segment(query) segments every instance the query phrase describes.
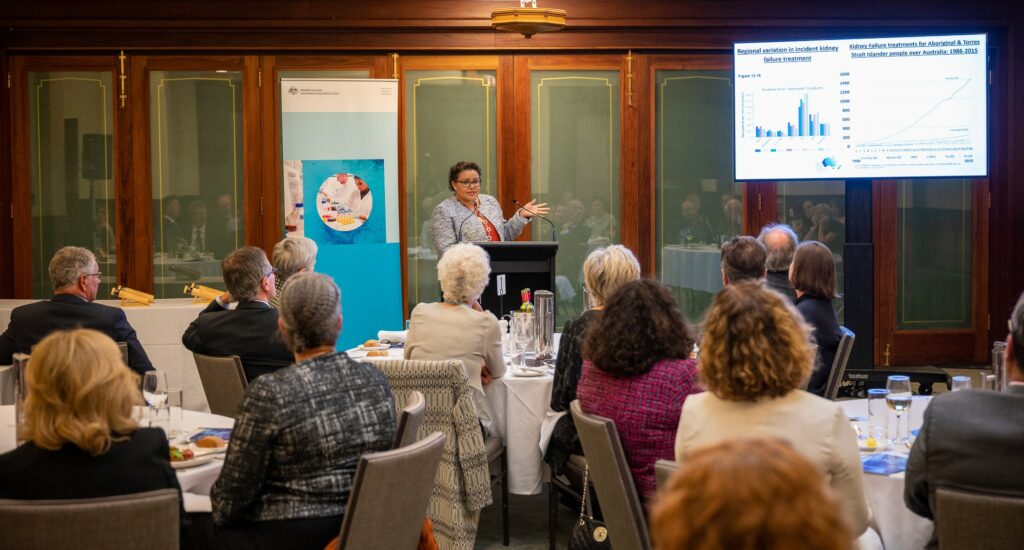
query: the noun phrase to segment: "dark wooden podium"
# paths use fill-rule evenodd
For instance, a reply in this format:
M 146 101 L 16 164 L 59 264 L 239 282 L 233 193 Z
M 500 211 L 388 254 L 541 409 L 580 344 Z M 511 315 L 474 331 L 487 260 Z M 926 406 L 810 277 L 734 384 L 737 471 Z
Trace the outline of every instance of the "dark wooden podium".
M 555 258 L 558 247 L 558 242 L 512 241 L 510 242 L 477 242 L 490 256 L 491 273 L 489 283 L 481 297 L 481 306 L 499 318 L 511 310 L 518 310 L 521 304 L 520 292 L 524 287 L 532 290 L 548 290 L 555 293 Z M 505 280 L 505 293 L 502 297 L 498 295 L 498 280 L 502 275 Z

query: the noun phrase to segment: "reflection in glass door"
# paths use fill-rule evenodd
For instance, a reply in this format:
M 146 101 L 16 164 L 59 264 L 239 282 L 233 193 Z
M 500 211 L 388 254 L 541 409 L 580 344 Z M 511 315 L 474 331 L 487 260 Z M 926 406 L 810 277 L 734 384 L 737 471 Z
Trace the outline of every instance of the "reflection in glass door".
M 552 205 L 552 216 L 558 236 L 559 250 L 556 259 L 556 295 L 558 300 L 559 322 L 575 317 L 583 309 L 582 266 L 587 255 L 596 248 L 619 242 L 621 218 L 619 208 L 620 186 L 620 96 L 620 72 L 616 70 L 535 70 L 530 72 L 532 197 Z M 552 240 L 551 228 L 540 220 L 532 224 L 532 239 L 542 241 Z
M 71 245 L 85 247 L 95 254 L 102 275 L 98 297 L 108 296 L 112 285 L 116 283 L 118 272 L 116 242 L 116 208 L 113 166 L 114 133 L 113 112 L 113 75 L 108 71 L 83 72 L 28 72 L 28 96 L 31 162 L 32 262 L 32 298 L 50 297 L 53 290 L 48 277 L 48 264 L 56 249 Z
M 225 255 L 245 242 L 243 207 L 244 181 L 242 122 L 242 71 L 151 71 L 149 77 L 153 214 L 154 286 L 156 297 L 181 297 L 182 283 L 195 282 L 222 288 L 221 261 Z

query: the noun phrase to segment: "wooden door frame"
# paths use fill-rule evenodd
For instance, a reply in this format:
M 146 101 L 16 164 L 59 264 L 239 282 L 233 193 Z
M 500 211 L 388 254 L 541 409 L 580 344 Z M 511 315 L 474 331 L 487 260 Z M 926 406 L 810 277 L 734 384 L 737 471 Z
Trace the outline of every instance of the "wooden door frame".
M 125 284 L 131 280 L 134 265 L 138 263 L 137 251 L 133 246 L 137 221 L 131 209 L 135 190 L 131 184 L 128 133 L 130 126 L 130 112 L 119 108 L 118 60 L 115 55 L 102 56 L 10 56 L 11 91 L 10 89 L 11 165 L 10 203 L 11 207 L 11 265 L 30 266 L 30 269 L 13 269 L 10 282 L 14 297 L 32 298 L 33 265 L 33 250 L 31 156 L 28 77 L 30 72 L 110 72 L 112 77 L 111 104 L 113 119 L 113 147 L 112 164 L 115 199 L 117 204 L 115 220 L 118 225 L 115 238 L 118 252 L 118 272 L 116 278 L 118 284 Z M 27 222 L 18 217 L 18 213 L 28 218 Z
M 388 56 L 381 54 L 374 55 L 354 54 L 329 55 L 325 54 L 305 55 L 261 55 L 259 62 L 260 110 L 264 131 L 260 132 L 262 177 L 260 188 L 260 198 L 263 232 L 262 239 L 251 243 L 263 248 L 270 258 L 274 246 L 282 236 L 283 221 L 281 213 L 283 181 L 281 130 L 281 101 L 278 86 L 281 71 L 327 71 L 368 70 L 370 78 L 391 78 L 392 73 L 388 71 Z
M 244 208 L 245 244 L 263 242 L 263 221 L 260 212 L 260 194 L 263 177 L 260 154 L 261 144 L 261 132 L 259 82 L 259 57 L 254 55 L 131 55 L 131 89 L 129 103 L 132 109 L 131 141 L 132 145 L 132 173 L 136 192 L 132 206 L 136 219 L 149 221 L 136 224 L 133 242 L 136 254 L 134 277 L 129 279 L 131 287 L 153 293 L 154 277 L 152 242 L 152 175 L 150 102 L 149 71 L 201 71 L 224 70 L 240 71 L 242 75 L 243 202 Z
M 632 250 L 639 250 L 639 234 L 636 229 L 640 223 L 639 214 L 642 201 L 637 184 L 639 180 L 637 100 L 630 105 L 630 83 L 633 75 L 630 70 L 629 52 L 624 51 L 620 53 L 538 53 L 516 54 L 514 60 L 515 83 L 514 96 L 514 145 L 515 149 L 511 173 L 517 175 L 511 185 L 505 187 L 506 192 L 500 198 L 507 215 L 516 209 L 507 206 L 514 198 L 524 202 L 532 196 L 532 161 L 531 70 L 618 70 L 620 79 L 619 102 L 619 220 L 620 242 Z M 519 239 L 530 240 L 532 233 L 529 224 Z M 653 265 L 644 266 L 645 271 L 653 271 Z M 638 99 L 638 94 L 634 91 L 631 96 Z
M 875 244 L 875 327 L 874 364 L 879 365 L 898 365 L 968 363 L 987 364 L 990 327 L 988 291 L 989 251 L 988 233 L 989 217 L 989 179 L 972 179 L 971 183 L 972 213 L 971 227 L 972 243 L 972 306 L 973 326 L 965 329 L 944 329 L 902 330 L 896 328 L 897 268 L 897 219 L 898 201 L 896 180 L 878 180 L 874 182 L 872 197 L 873 233 L 872 239 Z

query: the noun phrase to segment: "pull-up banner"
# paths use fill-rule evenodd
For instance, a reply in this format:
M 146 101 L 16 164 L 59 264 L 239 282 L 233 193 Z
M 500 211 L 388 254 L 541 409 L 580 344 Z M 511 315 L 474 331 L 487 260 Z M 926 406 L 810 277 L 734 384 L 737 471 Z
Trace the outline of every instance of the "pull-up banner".
M 285 231 L 287 235 L 304 235 L 314 240 L 319 248 L 315 271 L 331 275 L 341 289 L 344 322 L 337 349 L 347 349 L 376 336 L 378 329 L 400 329 L 402 325 L 400 245 L 399 241 L 397 120 L 398 82 L 393 80 L 294 79 L 282 78 L 281 88 Z

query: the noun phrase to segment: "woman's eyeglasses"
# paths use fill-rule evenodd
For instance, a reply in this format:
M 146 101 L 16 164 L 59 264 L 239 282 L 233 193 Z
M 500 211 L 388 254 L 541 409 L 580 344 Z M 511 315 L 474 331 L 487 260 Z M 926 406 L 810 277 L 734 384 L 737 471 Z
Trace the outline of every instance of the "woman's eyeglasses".
M 474 186 L 478 187 L 482 184 L 480 179 L 474 179 L 472 180 L 456 180 L 456 183 L 465 188 Z

